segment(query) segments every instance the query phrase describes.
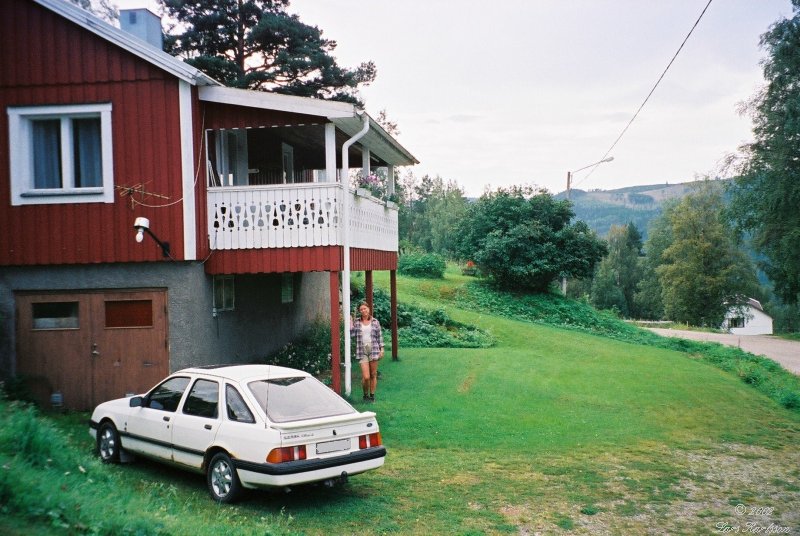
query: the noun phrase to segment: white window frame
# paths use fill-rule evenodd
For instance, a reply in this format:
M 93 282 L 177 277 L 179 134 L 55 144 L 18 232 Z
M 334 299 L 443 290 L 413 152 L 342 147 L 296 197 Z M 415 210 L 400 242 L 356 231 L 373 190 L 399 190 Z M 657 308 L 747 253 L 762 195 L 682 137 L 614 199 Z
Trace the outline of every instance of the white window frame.
M 111 103 L 95 103 L 93 104 L 16 107 L 8 107 L 11 190 L 12 206 L 27 205 L 79 203 L 114 203 L 114 196 Z M 73 169 L 71 119 L 76 118 L 100 118 L 101 129 L 102 186 L 76 188 Z M 61 120 L 61 134 L 62 188 L 40 189 L 34 188 L 32 133 L 33 120 L 56 119 Z
M 294 302 L 294 274 L 286 272 L 281 274 L 281 300 L 282 304 L 288 304 Z
M 231 311 L 235 310 L 235 280 L 233 275 L 214 275 L 213 280 L 212 296 L 213 302 L 213 313 L 227 311 Z M 222 298 L 222 303 L 217 302 L 218 288 Z

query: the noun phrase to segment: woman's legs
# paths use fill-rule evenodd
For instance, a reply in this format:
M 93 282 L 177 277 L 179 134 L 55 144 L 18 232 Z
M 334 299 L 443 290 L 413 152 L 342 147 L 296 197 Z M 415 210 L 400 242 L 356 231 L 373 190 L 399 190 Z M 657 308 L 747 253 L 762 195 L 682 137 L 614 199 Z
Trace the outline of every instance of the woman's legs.
M 364 360 L 360 360 L 359 363 L 361 369 L 362 375 L 362 387 L 363 393 L 365 397 L 369 396 L 370 392 L 371 382 L 371 375 L 370 377 L 371 369 L 371 362 Z
M 377 383 L 377 378 L 378 360 L 372 360 L 368 364 L 369 366 L 370 390 L 370 394 L 373 398 L 376 391 Z

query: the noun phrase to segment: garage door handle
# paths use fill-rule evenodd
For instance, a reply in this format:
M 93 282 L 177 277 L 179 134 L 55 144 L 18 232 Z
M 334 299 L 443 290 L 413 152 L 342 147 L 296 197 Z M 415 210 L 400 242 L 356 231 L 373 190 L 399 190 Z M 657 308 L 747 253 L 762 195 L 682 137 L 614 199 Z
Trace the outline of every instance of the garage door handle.
M 171 417 L 165 416 L 161 418 L 164 420 L 162 421 L 169 422 L 170 418 Z
M 212 425 L 208 424 L 207 424 L 203 427 L 207 430 L 211 430 L 212 429 Z

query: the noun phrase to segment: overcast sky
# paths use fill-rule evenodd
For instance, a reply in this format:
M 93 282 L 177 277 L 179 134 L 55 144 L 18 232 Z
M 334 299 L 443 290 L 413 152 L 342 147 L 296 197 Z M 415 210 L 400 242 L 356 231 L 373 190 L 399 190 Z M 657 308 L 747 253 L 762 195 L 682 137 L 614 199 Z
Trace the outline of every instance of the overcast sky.
M 707 0 L 496 0 L 293 0 L 289 11 L 298 14 L 303 22 L 321 27 L 324 36 L 339 42 L 335 54 L 341 66 L 354 66 L 369 59 L 375 62 L 379 71 L 376 82 L 362 91 L 367 110 L 374 118 L 382 108 L 400 126 L 400 142 L 422 162 L 413 168 L 415 175 L 432 174 L 460 183 L 468 195 L 479 195 L 485 188 L 530 183 L 558 192 L 566 188 L 566 173 L 600 160 L 634 114 L 705 7 Z M 721 158 L 751 138 L 751 120 L 736 111 L 763 83 L 759 62 L 765 55 L 758 38 L 777 19 L 791 15 L 790 0 L 714 0 L 651 99 L 612 152 L 614 161 L 577 174 L 572 186 L 583 189 L 612 189 L 629 185 L 685 182 L 706 174 L 715 175 Z M 120 7 L 155 7 L 154 0 L 119 0 Z

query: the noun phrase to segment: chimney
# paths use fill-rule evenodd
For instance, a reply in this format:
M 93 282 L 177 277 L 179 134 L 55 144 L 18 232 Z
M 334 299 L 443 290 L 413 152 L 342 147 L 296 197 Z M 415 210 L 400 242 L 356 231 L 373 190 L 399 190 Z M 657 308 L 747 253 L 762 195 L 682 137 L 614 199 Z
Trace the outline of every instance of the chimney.
M 120 15 L 120 28 L 125 31 L 148 43 L 159 50 L 163 50 L 163 36 L 160 17 L 145 8 L 137 9 L 122 9 L 119 11 Z

